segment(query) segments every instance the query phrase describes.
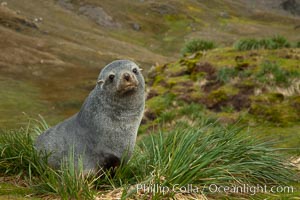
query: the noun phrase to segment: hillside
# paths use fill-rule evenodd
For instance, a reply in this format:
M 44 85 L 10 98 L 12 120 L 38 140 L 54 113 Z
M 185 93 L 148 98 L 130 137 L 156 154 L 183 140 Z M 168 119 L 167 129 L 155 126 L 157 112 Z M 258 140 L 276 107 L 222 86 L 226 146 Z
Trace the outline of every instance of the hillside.
M 93 86 L 98 73 L 103 66 L 114 59 L 127 58 L 137 61 L 146 70 L 157 63 L 162 64 L 176 60 L 184 43 L 191 38 L 199 38 L 215 40 L 220 46 L 231 46 L 236 39 L 242 37 L 270 36 L 276 34 L 284 35 L 291 41 L 299 41 L 299 31 L 296 27 L 300 24 L 299 16 L 283 9 L 280 1 L 274 1 L 274 5 L 260 3 L 255 6 L 247 1 L 196 1 L 192 0 L 183 2 L 175 0 L 165 1 L 125 1 L 67 0 L 50 1 L 30 0 L 24 2 L 17 0 L 9 0 L 1 3 L 0 10 L 0 35 L 1 39 L 0 66 L 0 103 L 0 127 L 15 127 L 17 123 L 22 123 L 27 121 L 22 112 L 30 116 L 36 116 L 38 112 L 51 124 L 69 116 L 78 110 L 83 100 Z
M 206 52 L 198 52 L 182 58 L 180 60 L 163 65 L 154 66 L 149 72 L 147 81 L 150 88 L 148 94 L 144 123 L 141 130 L 153 129 L 153 127 L 159 127 L 165 129 L 172 127 L 179 122 L 188 124 L 199 116 L 210 116 L 218 119 L 221 123 L 226 124 L 242 123 L 255 129 L 257 136 L 266 136 L 282 140 L 281 145 L 298 148 L 300 143 L 299 139 L 300 99 L 300 53 L 299 48 L 289 48 L 273 50 L 261 50 L 241 51 L 230 48 L 217 49 Z M 260 125 L 262 129 L 257 129 Z
M 48 0 L 1 0 L 0 5 L 0 194 L 0 199 L 58 199 L 110 199 L 114 198 L 149 199 L 239 199 L 243 198 L 264 199 L 287 199 L 299 197 L 300 137 L 300 0 L 272 0 L 268 1 L 250 0 L 212 0 L 208 1 L 194 0 L 156 0 Z M 36 136 L 51 126 L 77 112 L 88 93 L 92 90 L 100 70 L 114 59 L 130 59 L 138 63 L 143 69 L 147 87 L 146 106 L 133 156 L 127 164 L 109 173 L 86 176 L 76 173 L 71 155 L 60 170 L 54 170 L 47 165 L 47 158 L 35 151 L 34 143 Z M 244 183 L 254 186 L 289 186 L 295 188 L 295 192 L 264 193 L 260 191 L 256 194 L 224 193 L 213 194 L 207 187 L 210 183 L 222 186 L 238 186 Z M 142 184 L 155 185 L 179 189 L 175 192 L 137 191 L 137 187 Z M 194 38 L 213 44 L 210 49 L 199 49 L 189 53 L 185 51 Z M 200 188 L 200 193 L 186 193 L 180 189 L 190 183 Z

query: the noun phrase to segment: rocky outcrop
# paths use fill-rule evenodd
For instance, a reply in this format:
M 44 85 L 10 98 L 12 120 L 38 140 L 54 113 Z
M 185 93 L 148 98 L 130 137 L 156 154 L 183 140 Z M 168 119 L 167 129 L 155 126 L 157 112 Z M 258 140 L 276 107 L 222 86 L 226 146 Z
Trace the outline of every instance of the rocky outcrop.
M 300 1 L 298 0 L 285 0 L 285 1 L 281 3 L 282 8 L 287 11 L 295 15 L 296 15 L 300 16 Z
M 58 0 L 57 3 L 62 7 L 68 10 L 71 10 L 77 12 L 77 13 L 85 16 L 92 20 L 99 25 L 103 27 L 118 28 L 122 27 L 121 26 L 121 24 L 115 21 L 112 16 L 111 16 L 101 7 L 89 4 L 85 4 L 81 3 L 79 4 L 80 6 L 79 7 L 76 5 L 71 2 L 73 1 L 67 0 Z

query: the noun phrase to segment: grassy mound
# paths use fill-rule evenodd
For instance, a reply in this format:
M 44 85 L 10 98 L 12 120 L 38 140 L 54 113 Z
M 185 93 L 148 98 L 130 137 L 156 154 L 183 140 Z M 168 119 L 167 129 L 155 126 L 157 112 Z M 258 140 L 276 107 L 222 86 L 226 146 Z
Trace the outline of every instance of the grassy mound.
M 175 119 L 188 116 L 180 116 L 179 111 L 185 105 L 193 103 L 203 105 L 208 110 L 198 109 L 191 112 L 208 112 L 220 118 L 225 122 L 229 123 L 238 121 L 241 118 L 249 124 L 256 124 L 269 123 L 276 126 L 288 126 L 299 123 L 300 115 L 297 98 L 300 94 L 299 85 L 300 76 L 299 65 L 299 49 L 260 50 L 246 51 L 242 52 L 229 49 L 216 49 L 205 53 L 198 52 L 188 57 L 183 58 L 176 62 L 155 66 L 149 73 L 147 82 L 150 89 L 147 99 L 147 110 L 145 114 L 145 122 L 151 122 L 153 126 L 157 122 L 173 123 Z M 165 118 L 165 113 L 169 113 L 170 118 Z
M 212 120 L 198 117 L 197 120 L 189 123 L 183 123 L 169 132 L 162 132 L 145 137 L 138 144 L 134 154 L 129 163 L 118 168 L 112 177 L 111 172 L 100 172 L 100 176 L 82 174 L 79 165 L 79 170 L 75 170 L 73 155 L 69 155 L 68 161 L 61 169 L 56 171 L 47 166 L 47 157 L 41 157 L 35 150 L 33 146 L 33 137 L 37 134 L 31 129 L 21 129 L 17 131 L 9 132 L 2 131 L 0 135 L 0 171 L 3 176 L 18 175 L 34 190 L 36 195 L 50 195 L 59 196 L 63 199 L 73 198 L 78 199 L 91 199 L 100 194 L 111 195 L 112 191 L 119 190 L 118 198 L 150 197 L 157 199 L 175 197 L 179 195 L 188 195 L 178 189 L 190 184 L 200 189 L 204 192 L 200 195 L 217 197 L 205 187 L 210 184 L 215 184 L 221 186 L 229 186 L 245 184 L 253 185 L 257 184 L 268 185 L 286 184 L 296 179 L 295 170 L 280 153 L 278 149 L 272 148 L 270 143 L 258 141 L 243 129 L 236 126 L 229 126 L 225 128 Z M 152 186 L 157 185 L 163 188 L 170 188 L 169 192 L 142 191 L 142 186 Z M 216 196 L 229 195 L 227 194 L 219 194 Z

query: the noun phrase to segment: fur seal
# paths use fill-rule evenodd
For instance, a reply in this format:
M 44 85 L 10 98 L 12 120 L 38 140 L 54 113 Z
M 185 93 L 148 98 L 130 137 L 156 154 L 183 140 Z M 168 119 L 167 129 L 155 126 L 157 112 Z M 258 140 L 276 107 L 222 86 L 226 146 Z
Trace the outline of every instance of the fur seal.
M 92 171 L 96 172 L 101 168 L 108 168 L 118 166 L 122 158 L 125 158 L 125 163 L 129 159 L 133 151 L 139 126 L 142 118 L 145 104 L 145 82 L 140 68 L 134 62 L 127 60 L 116 60 L 104 67 L 100 73 L 95 87 L 90 93 L 83 104 L 79 112 L 55 126 L 50 128 L 40 135 L 38 137 L 35 143 L 36 150 L 44 152 L 51 153 L 48 159 L 48 164 L 54 168 L 59 168 L 61 164 L 62 159 L 70 154 L 72 148 L 75 160 L 75 164 L 77 164 L 80 156 L 82 160 L 84 172 Z

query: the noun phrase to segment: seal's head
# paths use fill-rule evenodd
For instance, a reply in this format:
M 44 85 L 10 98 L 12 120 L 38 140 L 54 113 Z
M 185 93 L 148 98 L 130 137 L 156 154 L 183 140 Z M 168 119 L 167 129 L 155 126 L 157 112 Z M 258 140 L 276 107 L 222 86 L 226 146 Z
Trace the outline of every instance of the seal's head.
M 97 85 L 99 89 L 104 91 L 108 96 L 122 98 L 134 95 L 144 94 L 144 89 L 145 85 L 143 76 L 142 75 L 141 70 L 134 62 L 127 60 L 116 60 L 105 67 L 101 72 L 98 78 Z

